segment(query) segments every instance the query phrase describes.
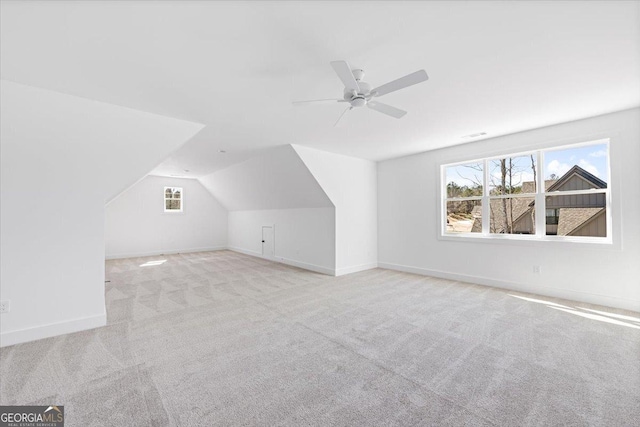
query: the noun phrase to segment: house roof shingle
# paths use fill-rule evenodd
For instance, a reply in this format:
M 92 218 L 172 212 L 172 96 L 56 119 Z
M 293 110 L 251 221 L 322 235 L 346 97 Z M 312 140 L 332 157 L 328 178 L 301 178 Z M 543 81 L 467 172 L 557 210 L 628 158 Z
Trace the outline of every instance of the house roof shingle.
M 574 174 L 579 176 L 593 184 L 595 188 L 607 188 L 607 183 L 598 178 L 584 169 L 577 165 L 575 165 L 561 177 L 554 181 L 553 185 L 547 188 L 547 191 L 558 191 Z
M 557 234 L 560 236 L 565 236 L 569 235 L 579 227 L 605 209 L 604 207 L 597 207 L 595 208 L 560 208 L 559 211 L 558 227 Z

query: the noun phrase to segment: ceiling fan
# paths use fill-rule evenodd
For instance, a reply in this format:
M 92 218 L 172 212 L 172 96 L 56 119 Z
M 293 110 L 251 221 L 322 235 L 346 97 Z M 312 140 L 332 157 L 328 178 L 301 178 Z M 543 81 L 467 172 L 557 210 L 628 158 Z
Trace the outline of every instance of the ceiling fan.
M 330 64 L 344 85 L 344 95 L 342 99 L 326 99 L 292 102 L 297 106 L 312 104 L 335 103 L 350 103 L 340 116 L 334 125 L 335 127 L 346 113 L 354 108 L 366 106 L 371 109 L 398 119 L 403 117 L 408 112 L 380 102 L 373 99 L 387 94 L 419 83 L 428 80 L 428 76 L 425 70 L 420 70 L 385 84 L 371 90 L 371 85 L 361 80 L 364 76 L 364 71 L 360 69 L 351 69 L 349 65 L 346 61 L 334 61 Z

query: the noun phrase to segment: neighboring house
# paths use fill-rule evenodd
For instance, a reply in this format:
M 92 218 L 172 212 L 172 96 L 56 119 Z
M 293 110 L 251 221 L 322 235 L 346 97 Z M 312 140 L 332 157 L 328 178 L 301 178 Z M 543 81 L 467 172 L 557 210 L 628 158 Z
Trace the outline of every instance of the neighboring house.
M 545 181 L 546 193 L 555 192 L 545 198 L 546 210 L 546 235 L 575 236 L 585 236 L 606 237 L 606 197 L 604 193 L 572 195 L 562 195 L 562 191 L 597 189 L 606 188 L 608 184 L 580 167 L 575 165 L 559 179 Z M 535 214 L 535 202 L 533 197 L 515 197 L 510 199 L 492 199 L 490 203 L 491 216 L 490 221 L 490 229 L 492 233 L 509 233 L 509 225 L 513 223 L 512 234 L 534 234 Z M 522 186 L 522 193 L 535 193 L 535 187 L 534 182 L 524 182 Z M 482 227 L 482 218 L 476 215 L 471 232 L 480 232 Z

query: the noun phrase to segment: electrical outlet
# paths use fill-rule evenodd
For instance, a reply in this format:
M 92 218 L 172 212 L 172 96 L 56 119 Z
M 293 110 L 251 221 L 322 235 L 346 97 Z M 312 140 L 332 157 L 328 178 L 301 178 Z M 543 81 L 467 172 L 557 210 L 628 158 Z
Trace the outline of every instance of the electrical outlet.
M 6 300 L 4 301 L 0 301 L 0 312 L 1 314 L 8 313 L 10 310 L 10 300 Z
M 533 268 L 533 273 L 536 274 L 541 274 L 541 266 L 537 265 L 534 265 Z

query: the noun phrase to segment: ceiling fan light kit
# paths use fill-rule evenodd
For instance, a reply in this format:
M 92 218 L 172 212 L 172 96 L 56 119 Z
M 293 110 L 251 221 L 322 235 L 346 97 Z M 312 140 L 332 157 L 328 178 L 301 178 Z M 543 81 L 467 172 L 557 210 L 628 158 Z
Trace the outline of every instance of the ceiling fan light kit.
M 371 109 L 398 119 L 407 114 L 407 112 L 386 104 L 375 101 L 373 99 L 422 82 L 428 80 L 428 76 L 425 70 L 420 70 L 385 84 L 376 88 L 372 89 L 370 84 L 362 81 L 365 72 L 361 69 L 351 69 L 349 65 L 346 61 L 334 61 L 330 64 L 344 85 L 343 99 L 328 99 L 304 101 L 299 101 L 292 103 L 299 106 L 311 104 L 345 102 L 351 104 L 340 116 L 334 125 L 337 125 L 346 112 L 352 109 L 366 106 Z

